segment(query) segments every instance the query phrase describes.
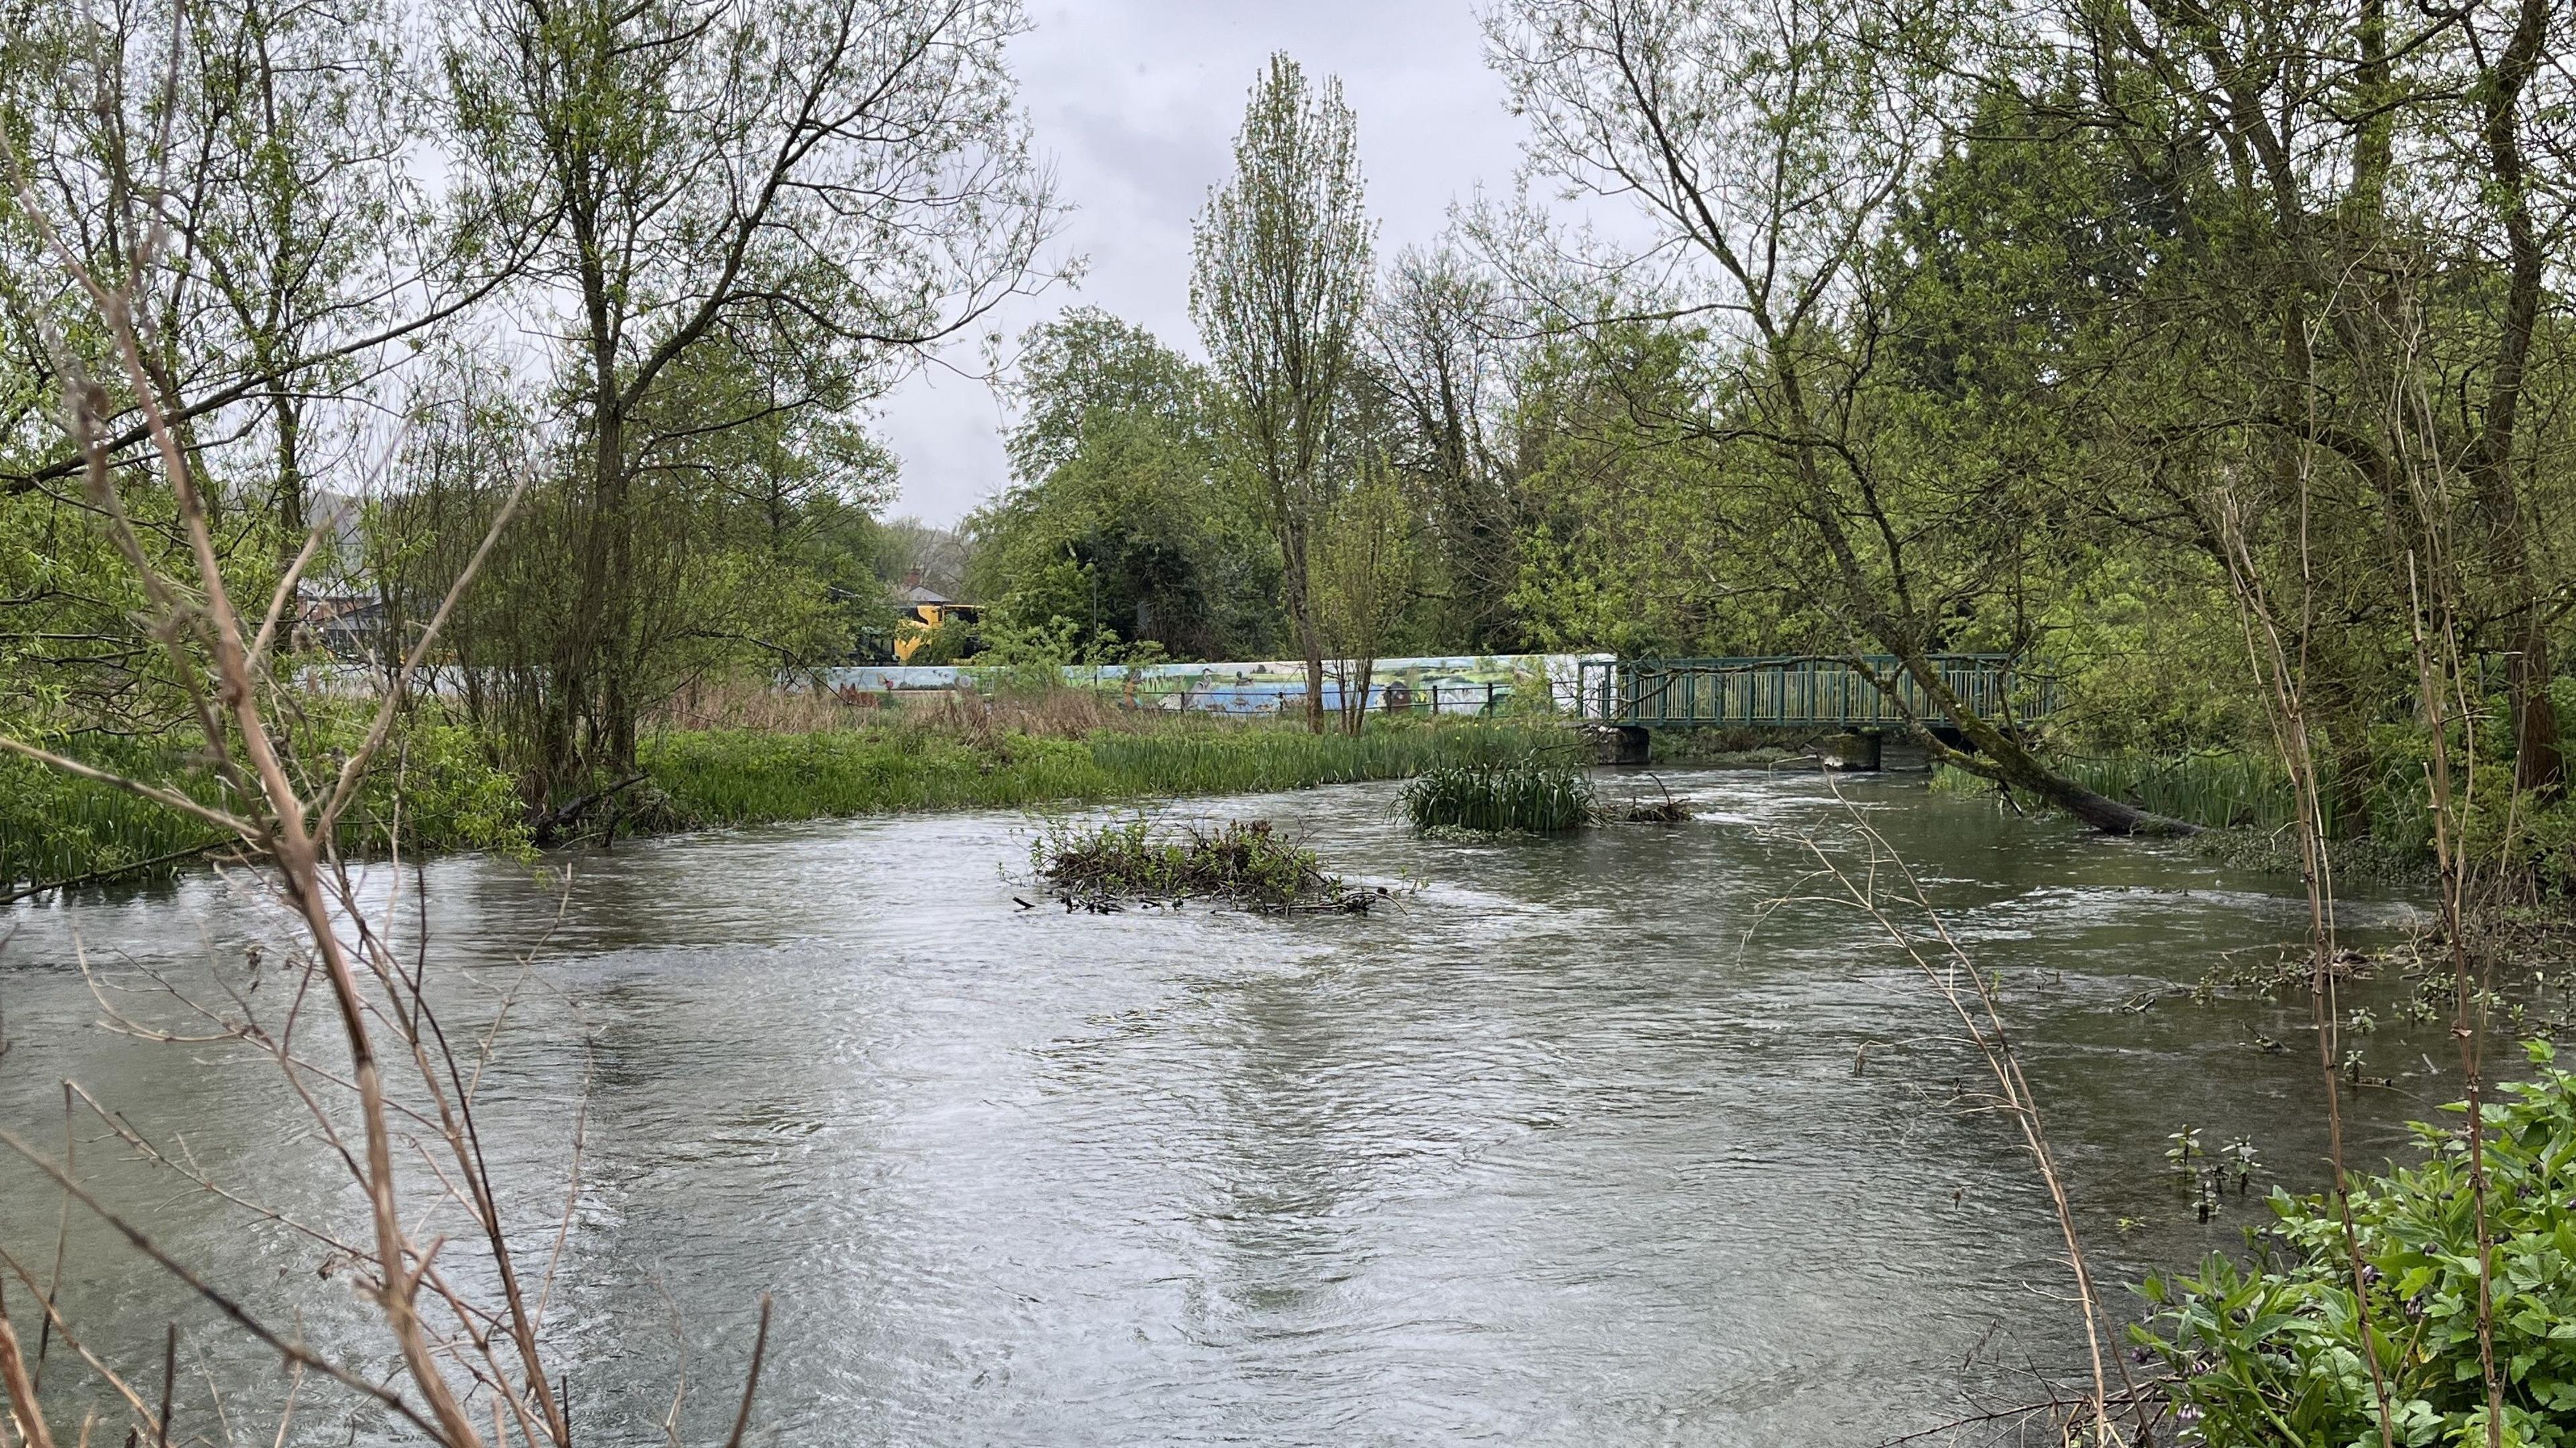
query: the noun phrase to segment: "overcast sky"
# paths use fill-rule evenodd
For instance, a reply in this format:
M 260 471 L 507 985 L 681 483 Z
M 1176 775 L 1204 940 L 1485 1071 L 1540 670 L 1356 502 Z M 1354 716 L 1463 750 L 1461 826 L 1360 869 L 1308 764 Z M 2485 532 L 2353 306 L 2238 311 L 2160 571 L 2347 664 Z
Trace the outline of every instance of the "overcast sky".
M 1187 310 L 1191 219 L 1231 167 L 1231 142 L 1256 73 L 1269 53 L 1285 49 L 1314 76 L 1339 75 L 1357 118 L 1369 208 L 1380 221 L 1380 258 L 1442 232 L 1452 202 L 1469 198 L 1479 183 L 1506 194 L 1518 156 L 1519 125 L 1503 111 L 1501 84 L 1483 65 L 1477 0 L 1030 0 L 1034 30 L 1013 43 L 1012 60 L 1041 151 L 1055 163 L 1062 198 L 1073 206 L 1059 246 L 1088 260 L 1078 288 L 1057 287 L 999 319 L 1010 335 L 1071 305 L 1094 304 L 1149 328 L 1169 344 L 1200 353 Z M 1000 406 L 986 384 L 934 368 L 900 387 L 884 404 L 880 430 L 902 458 L 902 495 L 891 511 L 951 523 L 1005 485 Z M 979 364 L 970 345 L 954 359 L 971 370 Z

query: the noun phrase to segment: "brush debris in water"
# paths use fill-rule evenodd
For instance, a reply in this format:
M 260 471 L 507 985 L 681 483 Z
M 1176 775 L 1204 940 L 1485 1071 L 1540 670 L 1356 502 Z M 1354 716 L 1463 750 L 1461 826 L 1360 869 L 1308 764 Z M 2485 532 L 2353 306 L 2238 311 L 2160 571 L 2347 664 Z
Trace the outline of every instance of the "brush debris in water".
M 1352 886 L 1323 870 L 1316 852 L 1282 837 L 1268 820 L 1232 821 L 1210 828 L 1194 824 L 1162 830 L 1143 815 L 1098 823 L 1053 822 L 1030 848 L 1035 873 L 1067 909 L 1104 913 L 1122 909 L 1129 901 L 1177 906 L 1190 899 L 1214 899 L 1262 913 L 1319 912 L 1365 913 L 1385 891 Z

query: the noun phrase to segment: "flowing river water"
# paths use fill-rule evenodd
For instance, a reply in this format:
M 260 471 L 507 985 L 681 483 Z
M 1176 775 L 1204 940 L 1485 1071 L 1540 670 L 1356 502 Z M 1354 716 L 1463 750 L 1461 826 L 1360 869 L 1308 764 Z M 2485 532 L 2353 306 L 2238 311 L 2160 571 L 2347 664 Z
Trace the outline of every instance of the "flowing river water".
M 568 896 L 506 859 L 444 858 L 421 877 L 434 975 L 461 1020 L 533 967 L 484 1089 L 484 1129 L 542 1256 L 576 1106 L 587 1097 L 580 1194 L 550 1320 L 583 1444 L 655 1442 L 678 1374 L 687 1441 L 722 1440 L 763 1290 L 778 1304 L 751 1441 L 787 1444 L 1868 1444 L 2029 1394 L 2083 1356 L 2055 1224 L 2007 1119 L 1969 1109 L 1982 1071 L 1943 1001 L 1865 917 L 1812 902 L 1806 836 L 1846 831 L 1849 816 L 1815 774 L 1667 772 L 1693 821 L 1478 846 L 1411 838 L 1385 784 L 1195 803 L 1175 815 L 1277 820 L 1347 874 L 1420 887 L 1365 918 L 1020 909 L 1030 822 L 1009 812 L 885 819 L 651 840 L 580 858 Z M 2241 1245 L 2265 1187 L 2321 1185 L 2324 1096 L 2304 999 L 2175 994 L 2304 931 L 2296 881 L 2223 868 L 2177 847 L 2104 840 L 1889 775 L 1845 785 L 1856 807 L 1909 859 L 1979 965 L 1997 974 L 2105 1283 Z M 0 914 L 0 1003 L 14 1047 L 0 1062 L 0 1120 L 28 1139 L 59 1142 L 65 1077 L 248 1197 L 345 1222 L 355 1206 L 269 1062 L 231 1046 L 148 1044 L 108 1032 L 74 959 L 84 949 L 118 1011 L 168 1024 L 185 1016 L 154 983 L 266 932 L 258 910 L 202 876 L 166 889 Z M 350 1322 L 349 1293 L 305 1245 L 135 1165 L 92 1119 L 80 1132 L 82 1175 L 227 1290 L 327 1341 Z M 166 1321 L 220 1381 L 261 1359 L 85 1218 L 74 1225 L 64 1307 L 105 1348 L 157 1367 Z M 2375 1166 L 2455 1087 L 2439 1028 L 2390 1025 L 2354 1041 L 2389 1084 L 2348 1094 L 2352 1158 Z M 2164 1156 L 2183 1129 L 2253 1143 L 2256 1196 L 2228 1195 L 2205 1224 Z M 0 1172 L 0 1244 L 35 1261 L 52 1254 L 58 1197 L 16 1164 Z M 269 1441 L 273 1364 L 229 1407 L 245 1440 Z M 2345 902 L 2345 927 L 2388 937 L 2411 907 Z M 188 1383 L 185 1426 L 214 1435 L 213 1406 Z M 2403 981 L 2355 988 L 2385 1016 Z

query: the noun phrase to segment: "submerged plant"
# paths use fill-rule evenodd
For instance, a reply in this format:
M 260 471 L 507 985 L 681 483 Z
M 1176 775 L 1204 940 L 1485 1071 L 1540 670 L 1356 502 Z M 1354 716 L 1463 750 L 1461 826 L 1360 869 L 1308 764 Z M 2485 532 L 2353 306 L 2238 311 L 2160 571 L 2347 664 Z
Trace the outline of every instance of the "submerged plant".
M 2233 1174 L 2238 1192 L 2242 1195 L 2248 1188 L 2253 1174 L 2263 1168 L 2254 1144 L 2248 1136 L 2239 1135 L 2231 1138 L 2219 1153 L 2226 1163 L 2225 1170 Z
M 1601 816 L 1596 790 L 1581 768 L 1533 753 L 1502 762 L 1465 764 L 1429 769 L 1407 783 L 1399 797 L 1414 829 L 1424 832 L 1432 830 L 1540 834 L 1571 832 L 1595 823 Z

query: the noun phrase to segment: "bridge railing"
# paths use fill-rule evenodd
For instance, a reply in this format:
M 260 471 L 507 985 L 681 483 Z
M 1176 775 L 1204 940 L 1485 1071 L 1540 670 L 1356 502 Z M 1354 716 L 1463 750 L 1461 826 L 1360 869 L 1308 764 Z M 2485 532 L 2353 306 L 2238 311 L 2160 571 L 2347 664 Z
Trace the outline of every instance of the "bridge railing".
M 1811 657 L 1662 658 L 1585 661 L 1579 683 L 1583 717 L 1603 723 L 1637 727 L 1901 727 L 1909 714 L 1935 724 L 1946 718 L 1894 656 L 1867 656 L 1865 666 L 1893 686 L 1895 698 L 1848 659 Z M 1991 720 L 2032 719 L 2054 711 L 2054 680 L 2018 670 L 2011 656 L 1998 654 L 1944 654 L 1930 659 L 1943 683 L 1969 710 Z

